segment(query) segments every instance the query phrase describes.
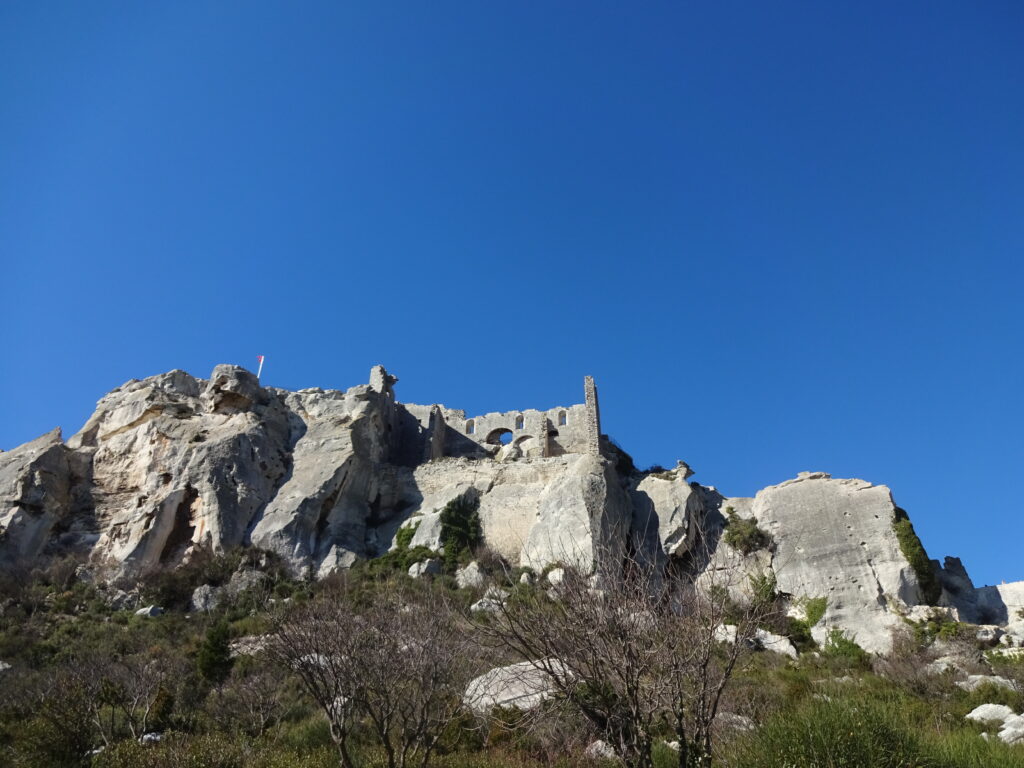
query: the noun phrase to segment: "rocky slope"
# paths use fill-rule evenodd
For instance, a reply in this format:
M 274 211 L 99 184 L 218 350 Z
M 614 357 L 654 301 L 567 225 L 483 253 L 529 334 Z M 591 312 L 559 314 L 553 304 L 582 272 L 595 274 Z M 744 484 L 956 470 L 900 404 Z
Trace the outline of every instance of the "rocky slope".
M 566 414 L 585 414 L 584 406 L 518 416 L 510 429 L 494 429 L 494 438 L 472 437 L 475 421 L 442 407 L 401 404 L 394 398 L 394 377 L 375 367 L 369 384 L 342 391 L 313 389 L 291 392 L 261 386 L 254 375 L 236 366 L 217 366 L 207 381 L 177 371 L 122 385 L 103 398 L 84 427 L 64 443 L 58 430 L 0 455 L 0 557 L 7 563 L 29 563 L 57 554 L 78 553 L 109 578 L 132 577 L 183 562 L 200 546 L 220 550 L 251 545 L 279 553 L 296 573 L 320 576 L 389 550 L 401 526 L 415 526 L 412 546 L 441 547 L 441 509 L 456 497 L 476 503 L 486 543 L 509 562 L 540 571 L 550 564 L 571 561 L 614 578 L 625 553 L 662 567 L 687 561 L 687 567 L 740 569 L 745 573 L 771 572 L 796 613 L 813 598 L 826 598 L 824 616 L 812 630 L 820 641 L 832 627 L 851 633 L 868 650 L 885 651 L 903 616 L 921 616 L 930 602 L 963 621 L 1010 626 L 1010 639 L 1024 601 L 1024 583 L 976 589 L 958 560 L 930 564 L 898 537 L 894 527 L 901 517 L 887 488 L 815 472 L 760 491 L 753 499 L 726 499 L 714 489 L 690 483 L 685 463 L 671 471 L 639 472 L 622 452 L 602 438 L 599 450 L 572 440 Z M 764 537 L 756 547 L 740 546 L 726 530 L 743 522 Z M 540 433 L 501 446 L 499 435 L 537 423 Z M 596 418 L 596 392 L 589 381 L 588 406 Z M 487 414 L 479 423 L 498 424 L 503 414 Z M 694 564 L 697 543 L 711 556 Z

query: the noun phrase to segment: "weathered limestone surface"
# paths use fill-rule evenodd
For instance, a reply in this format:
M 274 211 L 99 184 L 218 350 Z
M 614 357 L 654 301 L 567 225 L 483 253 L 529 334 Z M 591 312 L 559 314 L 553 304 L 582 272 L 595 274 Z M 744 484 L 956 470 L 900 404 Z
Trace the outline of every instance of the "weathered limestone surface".
M 496 707 L 517 709 L 521 711 L 528 711 L 534 709 L 553 696 L 556 690 L 554 682 L 544 670 L 538 668 L 531 662 L 524 662 L 493 669 L 470 682 L 463 698 L 465 705 L 479 715 L 487 715 Z
M 760 491 L 752 500 L 730 499 L 725 502 L 743 516 L 753 515 L 761 529 L 769 533 L 775 542 L 771 563 L 780 591 L 795 598 L 827 597 L 828 604 L 824 620 L 811 630 L 821 643 L 830 627 L 844 630 L 868 651 L 885 652 L 891 648 L 891 629 L 903 623 L 899 615 L 911 606 L 923 603 L 915 574 L 900 549 L 892 528 L 895 510 L 889 489 L 860 480 L 834 479 L 824 473 L 802 473 L 798 478 Z
M 418 526 L 411 542 L 412 546 L 440 547 L 440 512 L 448 502 L 463 495 L 479 498 L 478 512 L 487 544 L 511 563 L 541 569 L 550 562 L 573 561 L 589 569 L 604 549 L 619 551 L 630 524 L 631 512 L 618 482 L 605 460 L 580 453 L 561 456 L 513 462 L 482 461 L 454 458 L 424 464 L 405 476 L 401 502 Z
M 72 528 L 85 542 L 95 538 L 94 552 L 127 572 L 143 572 L 161 565 L 178 563 L 195 544 L 225 549 L 246 543 L 249 525 L 272 497 L 289 469 L 289 422 L 287 410 L 276 393 L 261 388 L 252 374 L 236 366 L 217 366 L 208 382 L 178 371 L 124 385 L 102 399 L 93 417 L 68 445 L 91 460 L 91 510 Z
M 3 554 L 10 560 L 30 560 L 38 556 L 47 542 L 55 524 L 68 513 L 70 505 L 71 476 L 67 451 L 64 447 L 59 428 L 9 452 L 0 453 L 0 530 L 4 531 L 2 542 Z
M 394 508 L 398 469 L 383 466 L 388 454 L 387 431 L 391 422 L 393 406 L 386 395 L 361 385 L 345 392 L 312 390 L 283 394 L 290 417 L 291 471 L 252 529 L 251 541 L 255 545 L 274 550 L 299 567 L 323 576 L 334 568 L 351 565 L 357 558 L 374 556 L 387 549 L 397 524 L 389 525 L 389 511 Z
M 650 535 L 657 535 L 657 542 L 652 545 L 660 548 L 665 555 L 679 556 L 688 552 L 695 542 L 698 524 L 702 521 L 705 511 L 703 494 L 691 487 L 686 481 L 687 473 L 678 469 L 670 472 L 649 474 L 643 477 L 630 492 L 634 515 L 634 528 L 640 541 L 647 542 L 647 546 L 651 548 Z
M 659 567 L 672 563 L 709 577 L 731 572 L 731 583 L 747 585 L 747 575 L 774 571 L 779 589 L 797 607 L 801 598 L 827 597 L 826 617 L 813 631 L 820 643 L 831 628 L 843 629 L 871 652 L 889 649 L 891 629 L 923 602 L 915 574 L 901 552 L 892 527 L 895 507 L 887 487 L 813 473 L 762 490 L 752 499 L 726 499 L 714 489 L 688 483 L 689 467 L 681 463 L 674 471 L 640 472 L 601 435 L 596 386 L 588 379 L 582 404 L 544 410 L 523 410 L 472 417 L 440 405 L 399 404 L 394 395 L 395 378 L 378 365 L 367 383 L 344 391 L 309 389 L 293 392 L 263 387 L 253 374 L 237 366 L 217 366 L 206 381 L 179 370 L 125 383 L 100 400 L 92 417 L 65 445 L 58 430 L 0 455 L 0 559 L 10 563 L 73 551 L 88 556 L 94 566 L 109 565 L 105 578 L 139 574 L 185 562 L 199 547 L 222 551 L 238 546 L 256 546 L 278 552 L 295 572 L 320 577 L 391 549 L 400 525 L 416 525 L 411 544 L 438 551 L 442 542 L 441 509 L 459 496 L 476 502 L 486 545 L 510 563 L 541 572 L 553 564 L 577 565 L 603 578 L 618 578 L 625 553 Z M 949 558 L 936 570 L 943 588 L 940 606 L 952 617 L 989 626 L 988 642 L 1023 645 L 1024 582 L 976 588 L 959 560 Z M 727 507 L 755 520 L 773 539 L 773 547 L 744 555 L 721 540 Z M 197 605 L 213 605 L 215 594 L 196 594 Z M 770 638 L 791 656 L 791 646 Z M 554 583 L 561 568 L 547 576 Z
M 411 518 L 420 523 L 413 544 L 440 548 L 440 510 L 457 495 L 477 497 L 486 542 L 514 563 L 528 562 L 541 569 L 549 558 L 574 558 L 591 568 L 600 547 L 619 551 L 632 515 L 610 463 L 591 453 L 572 453 L 596 424 L 596 411 L 588 405 L 479 417 L 481 426 L 536 432 L 548 442 L 526 451 L 522 440 L 488 454 L 486 436 L 474 436 L 472 458 L 445 457 L 444 451 L 465 452 L 444 416 L 456 413 L 440 406 L 404 406 L 394 401 L 394 378 L 377 366 L 369 383 L 342 392 L 313 389 L 291 392 L 261 387 L 255 376 L 236 366 L 218 366 L 207 381 L 178 371 L 126 383 L 102 398 L 90 420 L 65 446 L 56 432 L 0 456 L 0 490 L 4 499 L 2 553 L 9 559 L 36 557 L 52 541 L 56 523 L 62 521 L 59 538 L 64 550 L 90 553 L 94 561 L 112 564 L 117 574 L 138 574 L 184 561 L 199 546 L 220 550 L 251 544 L 279 552 L 297 572 L 320 575 L 387 551 L 399 526 Z

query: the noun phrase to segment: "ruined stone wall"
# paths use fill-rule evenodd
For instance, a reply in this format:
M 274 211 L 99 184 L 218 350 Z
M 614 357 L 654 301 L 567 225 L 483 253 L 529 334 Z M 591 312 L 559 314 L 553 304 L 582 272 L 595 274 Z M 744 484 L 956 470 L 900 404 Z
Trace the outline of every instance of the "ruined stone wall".
M 585 403 L 543 410 L 531 409 L 489 413 L 468 418 L 464 410 L 451 409 L 440 405 L 427 406 L 411 404 L 398 404 L 393 433 L 395 437 L 393 460 L 405 466 L 414 466 L 420 462 L 438 459 L 445 456 L 475 458 L 495 456 L 502 445 L 511 444 L 519 455 L 529 458 L 543 458 L 568 454 L 582 454 L 599 455 L 600 427 L 596 388 L 591 376 L 585 379 Z M 369 388 L 394 401 L 393 384 L 397 380 L 378 365 L 371 372 Z
M 600 417 L 596 386 L 592 376 L 586 376 L 584 384 L 585 394 L 586 422 L 586 452 L 595 456 L 600 456 Z
M 449 449 L 456 455 L 460 455 L 451 445 L 468 440 L 487 449 L 502 445 L 501 434 L 511 433 L 512 443 L 518 447 L 526 457 L 558 456 L 567 453 L 588 453 L 588 409 L 583 403 L 571 406 L 554 408 L 543 411 L 532 409 L 503 412 L 494 412 L 467 418 L 463 412 L 448 411 L 445 416 L 448 426 L 455 434 L 449 441 Z M 544 434 L 548 435 L 547 445 L 544 444 Z

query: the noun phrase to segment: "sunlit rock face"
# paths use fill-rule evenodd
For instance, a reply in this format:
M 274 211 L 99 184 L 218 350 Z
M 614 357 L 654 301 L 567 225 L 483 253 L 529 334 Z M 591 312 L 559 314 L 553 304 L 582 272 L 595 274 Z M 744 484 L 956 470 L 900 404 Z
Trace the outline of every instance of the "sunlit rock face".
M 510 564 L 540 572 L 553 565 L 575 565 L 605 578 L 619 578 L 626 558 L 658 568 L 682 568 L 707 574 L 723 568 L 746 576 L 773 573 L 779 590 L 795 612 L 809 598 L 827 598 L 827 609 L 812 633 L 821 641 L 831 629 L 841 629 L 869 651 L 888 650 L 891 630 L 924 601 L 918 581 L 893 532 L 895 506 L 888 488 L 813 472 L 761 491 L 753 498 L 726 498 L 716 490 L 688 482 L 689 466 L 638 472 L 627 456 L 602 437 L 596 387 L 588 377 L 582 404 L 473 416 L 441 405 L 400 404 L 395 395 L 396 379 L 378 365 L 367 383 L 341 390 L 310 389 L 291 392 L 262 386 L 252 372 L 222 364 L 203 380 L 179 370 L 126 383 L 102 398 L 85 426 L 65 443 L 57 430 L 0 455 L 0 560 L 27 563 L 70 552 L 85 556 L 105 578 L 136 576 L 186 562 L 196 551 L 256 547 L 278 553 L 295 573 L 320 577 L 392 549 L 401 526 L 415 526 L 410 545 L 437 551 L 443 546 L 442 509 L 455 498 L 473 502 L 486 545 Z M 964 620 L 1005 626 L 1024 605 L 1024 593 L 1017 584 L 976 589 L 958 561 L 947 558 L 946 567 L 933 566 L 942 586 L 941 604 Z M 770 543 L 746 554 L 727 544 L 727 511 L 755 522 Z
M 909 609 L 924 602 L 915 572 L 901 550 L 893 529 L 897 509 L 888 488 L 860 480 L 834 479 L 825 473 L 801 473 L 798 478 L 760 490 L 753 499 L 727 499 L 722 503 L 741 517 L 754 517 L 759 527 L 772 537 L 770 564 L 779 590 L 797 602 L 810 598 L 827 598 L 827 607 L 823 618 L 811 632 L 822 643 L 830 629 L 840 629 L 870 652 L 890 650 L 892 629 L 901 625 Z

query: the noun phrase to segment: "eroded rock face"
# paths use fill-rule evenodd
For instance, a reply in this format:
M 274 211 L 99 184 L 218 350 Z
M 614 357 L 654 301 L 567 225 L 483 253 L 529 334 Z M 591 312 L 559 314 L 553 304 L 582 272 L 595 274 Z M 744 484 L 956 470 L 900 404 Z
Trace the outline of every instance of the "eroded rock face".
M 686 473 L 680 470 L 647 474 L 630 493 L 634 511 L 635 527 L 644 533 L 648 530 L 656 532 L 659 544 L 664 554 L 670 556 L 678 556 L 686 553 L 693 547 L 696 537 L 698 524 L 702 521 L 705 511 L 703 495 L 686 482 Z
M 59 428 L 9 452 L 0 453 L 0 528 L 3 532 L 0 547 L 5 559 L 15 561 L 32 560 L 38 556 L 47 542 L 56 523 L 69 513 L 72 484 L 68 453 L 64 446 Z
M 672 471 L 637 472 L 626 456 L 596 435 L 571 442 L 557 431 L 596 416 L 596 402 L 562 409 L 484 415 L 476 426 L 502 421 L 493 434 L 514 432 L 510 449 L 475 431 L 475 420 L 449 408 L 398 403 L 392 390 L 397 380 L 378 366 L 367 383 L 344 391 L 312 389 L 293 392 L 263 387 L 252 373 L 235 366 L 217 366 L 206 381 L 179 370 L 126 383 L 104 397 L 84 427 L 64 445 L 58 430 L 0 455 L 0 559 L 25 562 L 51 553 L 78 552 L 111 567 L 110 576 L 135 575 L 185 562 L 200 547 L 219 551 L 253 545 L 279 553 L 295 573 L 320 577 L 393 548 L 400 525 L 416 525 L 410 546 L 439 550 L 442 544 L 441 510 L 455 498 L 474 502 L 487 545 L 511 564 L 543 574 L 553 565 L 574 565 L 597 574 L 593 585 L 620 575 L 625 555 L 659 568 L 670 565 L 702 574 L 737 572 L 736 584 L 770 571 L 793 608 L 806 598 L 827 598 L 825 617 L 812 631 L 819 643 L 833 627 L 843 630 L 869 651 L 888 650 L 891 630 L 924 601 L 914 572 L 901 551 L 892 527 L 896 510 L 887 487 L 815 473 L 764 489 L 751 499 L 725 498 L 715 490 L 687 482 L 691 470 L 682 462 Z M 1024 582 L 975 589 L 960 561 L 948 557 L 944 567 L 934 566 L 943 590 L 940 605 L 956 619 L 1003 627 L 998 643 L 1024 645 L 1024 634 L 1007 628 L 1024 609 Z M 772 536 L 772 546 L 744 554 L 728 545 L 722 536 L 729 506 Z
M 88 459 L 91 469 L 91 508 L 71 527 L 99 558 L 115 563 L 122 572 L 138 573 L 181 562 L 195 545 L 224 550 L 247 543 L 248 527 L 277 491 L 290 466 L 288 412 L 277 393 L 260 388 L 252 374 L 234 366 L 217 366 L 208 382 L 178 371 L 124 385 L 103 398 L 91 420 L 67 443 L 77 454 Z
M 828 602 L 824 620 L 811 630 L 820 643 L 831 628 L 843 630 L 867 651 L 886 652 L 891 648 L 891 630 L 902 624 L 901 614 L 923 602 L 914 571 L 901 551 L 892 527 L 896 510 L 889 489 L 860 480 L 834 479 L 824 473 L 802 473 L 798 478 L 760 491 L 753 499 L 728 499 L 724 503 L 742 517 L 753 516 L 760 528 L 771 535 L 774 542 L 770 560 L 779 591 L 795 599 L 826 597 Z
M 34 558 L 53 540 L 57 522 L 63 550 L 88 553 L 94 561 L 112 564 L 114 575 L 135 575 L 184 562 L 199 546 L 221 551 L 250 544 L 277 552 L 299 573 L 321 576 L 388 550 L 400 525 L 413 517 L 419 525 L 412 545 L 440 549 L 440 510 L 456 496 L 476 500 L 487 543 L 514 564 L 528 563 L 539 569 L 555 560 L 573 561 L 590 570 L 598 560 L 598 551 L 621 552 L 633 516 L 620 481 L 607 460 L 587 453 L 528 458 L 500 452 L 500 462 L 481 452 L 473 458 L 447 458 L 434 454 L 456 438 L 438 418 L 439 409 L 397 404 L 392 389 L 396 379 L 377 367 L 369 383 L 343 392 L 315 389 L 290 392 L 261 387 L 255 376 L 237 366 L 218 366 L 206 381 L 178 371 L 126 383 L 105 396 L 88 422 L 65 446 L 56 432 L 0 456 L 0 490 L 5 497 L 3 553 L 12 558 Z M 424 421 L 439 432 L 424 438 Z

